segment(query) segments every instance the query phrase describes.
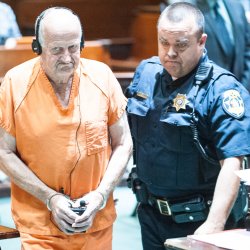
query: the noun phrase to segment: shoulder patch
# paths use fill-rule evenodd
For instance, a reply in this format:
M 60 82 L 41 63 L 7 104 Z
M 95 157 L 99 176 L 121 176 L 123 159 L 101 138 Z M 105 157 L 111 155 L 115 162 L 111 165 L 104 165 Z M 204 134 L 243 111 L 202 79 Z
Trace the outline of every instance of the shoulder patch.
M 244 115 L 245 111 L 244 102 L 240 94 L 237 90 L 228 90 L 223 93 L 223 97 L 222 104 L 224 111 L 231 116 L 235 118 L 239 119 Z

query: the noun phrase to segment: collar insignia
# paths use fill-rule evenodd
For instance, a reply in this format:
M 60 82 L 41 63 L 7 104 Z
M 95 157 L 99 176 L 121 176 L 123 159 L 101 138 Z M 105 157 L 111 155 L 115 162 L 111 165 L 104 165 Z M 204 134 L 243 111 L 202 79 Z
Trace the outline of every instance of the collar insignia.
M 240 94 L 237 90 L 228 90 L 223 93 L 223 95 L 222 106 L 225 112 L 231 116 L 237 119 L 239 119 L 244 115 L 245 111 L 244 102 Z
M 174 105 L 173 103 L 173 107 L 175 107 L 176 111 L 179 111 L 180 109 L 184 109 L 185 111 L 186 107 L 186 106 L 189 102 L 186 95 L 184 94 L 180 94 L 178 93 L 176 97 L 173 99 Z

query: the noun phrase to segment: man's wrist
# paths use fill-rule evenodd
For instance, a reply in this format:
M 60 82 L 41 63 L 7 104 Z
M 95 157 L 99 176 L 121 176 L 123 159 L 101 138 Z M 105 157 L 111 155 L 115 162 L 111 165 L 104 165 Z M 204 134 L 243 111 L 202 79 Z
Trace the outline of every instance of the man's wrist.
M 46 200 L 46 205 L 48 210 L 51 211 L 51 207 L 50 203 L 52 198 L 58 195 L 62 195 L 65 196 L 61 193 L 55 192 L 57 193 L 54 193 L 48 196 L 48 198 Z
M 98 190 L 94 190 L 102 197 L 102 203 L 100 208 L 98 209 L 101 210 L 105 207 L 107 202 L 107 198 L 103 193 Z

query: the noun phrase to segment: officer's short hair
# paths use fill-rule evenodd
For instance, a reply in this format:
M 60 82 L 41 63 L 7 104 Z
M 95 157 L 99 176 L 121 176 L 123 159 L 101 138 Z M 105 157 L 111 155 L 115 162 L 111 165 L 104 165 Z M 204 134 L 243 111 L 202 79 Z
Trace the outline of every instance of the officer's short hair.
M 163 19 L 164 18 L 170 21 L 170 22 L 177 23 L 182 21 L 182 20 L 190 18 L 191 14 L 195 19 L 198 28 L 197 35 L 199 39 L 204 32 L 205 25 L 205 21 L 204 16 L 202 13 L 196 6 L 190 3 L 186 2 L 176 2 L 166 7 L 161 14 L 158 20 L 158 24 L 157 25 L 158 29 L 159 29 L 160 24 Z

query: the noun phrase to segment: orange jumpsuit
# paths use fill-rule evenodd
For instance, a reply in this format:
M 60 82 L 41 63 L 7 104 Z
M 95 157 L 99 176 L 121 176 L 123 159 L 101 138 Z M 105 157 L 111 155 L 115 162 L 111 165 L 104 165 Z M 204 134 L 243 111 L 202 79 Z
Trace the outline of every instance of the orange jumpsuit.
M 76 199 L 97 188 L 105 172 L 111 153 L 111 149 L 108 134 L 108 127 L 117 122 L 124 112 L 127 101 L 123 94 L 120 86 L 110 69 L 105 64 L 92 60 L 82 59 L 79 66 L 74 75 L 68 107 L 64 108 L 57 98 L 52 87 L 40 65 L 40 61 L 36 58 L 26 62 L 10 70 L 6 75 L 2 83 L 0 91 L 0 126 L 16 139 L 17 153 L 24 163 L 47 185 L 58 192 L 62 191 L 72 199 Z M 51 214 L 42 202 L 12 183 L 11 189 L 12 213 L 16 226 L 20 232 L 26 234 L 49 235 L 61 237 L 66 237 L 51 221 Z M 92 227 L 84 234 L 78 234 L 82 237 L 91 237 L 86 235 L 111 227 L 116 217 L 112 194 L 105 208 L 99 211 L 96 216 Z

